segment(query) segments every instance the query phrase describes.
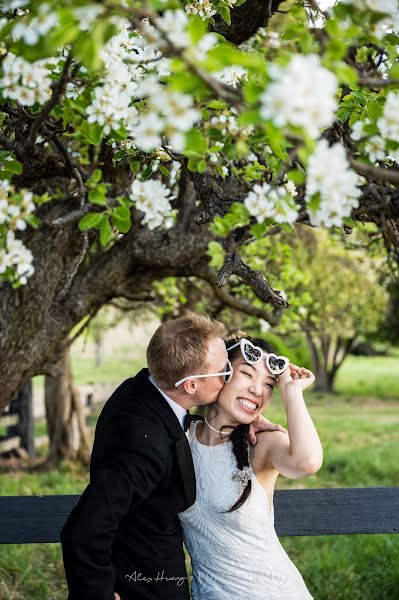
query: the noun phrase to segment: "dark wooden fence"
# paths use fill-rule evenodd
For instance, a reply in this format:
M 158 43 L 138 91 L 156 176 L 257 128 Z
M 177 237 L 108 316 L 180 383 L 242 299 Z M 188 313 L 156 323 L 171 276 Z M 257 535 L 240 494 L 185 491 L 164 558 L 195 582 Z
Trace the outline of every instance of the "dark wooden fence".
M 276 531 L 279 536 L 305 536 L 355 534 L 399 533 L 399 487 L 376 487 L 374 488 L 357 488 L 282 490 L 276 491 L 274 498 Z M 59 535 L 62 527 L 79 496 L 60 495 L 56 496 L 18 496 L 0 497 L 0 544 L 59 542 Z
M 0 455 L 8 455 L 19 448 L 23 448 L 31 458 L 35 456 L 34 423 L 32 397 L 32 383 L 29 379 L 22 387 L 16 398 L 10 404 L 6 413 L 0 415 L 0 427 L 6 429 L 5 435 L 0 435 Z

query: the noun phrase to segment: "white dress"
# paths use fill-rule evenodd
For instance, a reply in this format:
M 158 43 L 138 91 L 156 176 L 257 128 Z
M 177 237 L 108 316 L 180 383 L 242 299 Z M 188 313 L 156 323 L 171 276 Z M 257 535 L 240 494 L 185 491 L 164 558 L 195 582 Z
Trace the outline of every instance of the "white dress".
M 193 573 L 192 586 L 192 600 L 313 600 L 302 577 L 280 543 L 274 528 L 274 511 L 273 502 L 270 510 L 267 495 L 251 469 L 252 491 L 246 502 L 238 509 L 230 513 L 224 512 L 232 506 L 240 495 L 240 483 L 232 479 L 237 467 L 231 441 L 215 446 L 205 446 L 197 440 L 195 432 L 198 421 L 192 423 L 188 433 L 188 438 L 192 452 L 197 484 L 197 495 L 195 503 L 187 510 L 179 514 L 183 530 L 185 544 L 191 557 Z

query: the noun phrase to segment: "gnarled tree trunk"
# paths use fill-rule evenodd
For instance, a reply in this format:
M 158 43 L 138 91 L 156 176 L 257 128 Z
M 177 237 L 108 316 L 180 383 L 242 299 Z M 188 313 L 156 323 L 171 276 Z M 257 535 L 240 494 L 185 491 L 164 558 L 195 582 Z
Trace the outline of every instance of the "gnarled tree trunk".
M 80 393 L 73 381 L 71 367 L 70 353 L 68 349 L 63 354 L 57 366 L 58 372 L 56 376 L 45 376 L 45 403 L 49 442 L 48 462 L 53 464 L 63 458 L 78 459 L 88 464 L 91 452 L 91 443 L 89 430 L 85 423 L 85 413 L 80 398 Z

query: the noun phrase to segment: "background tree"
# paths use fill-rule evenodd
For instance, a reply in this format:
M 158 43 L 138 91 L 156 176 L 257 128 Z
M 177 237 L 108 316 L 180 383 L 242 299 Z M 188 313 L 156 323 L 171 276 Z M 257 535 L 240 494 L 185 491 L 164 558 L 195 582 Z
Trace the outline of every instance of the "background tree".
M 276 331 L 283 336 L 296 328 L 304 334 L 309 348 L 312 368 L 316 376 L 316 389 L 332 393 L 338 370 L 356 342 L 376 331 L 384 320 L 387 306 L 387 294 L 378 282 L 369 257 L 362 252 L 348 252 L 340 245 L 319 232 L 306 231 L 295 245 L 293 253 L 294 257 L 290 263 L 292 275 L 286 283 L 286 292 L 301 299 L 301 304 L 296 310 L 296 319 L 284 315 Z M 297 269 L 295 278 L 294 267 Z
M 383 2 L 339 3 L 327 13 L 290 1 L 278 15 L 278 35 L 266 24 L 283 3 L 254 0 L 232 4 L 227 0 L 188 4 L 185 10 L 174 2 L 103 4 L 82 1 L 43 3 L 25 0 L 16 5 L 12 0 L 2 3 L 0 19 L 1 85 L 0 180 L 0 352 L 1 364 L 0 409 L 8 403 L 24 380 L 38 373 L 51 373 L 61 358 L 72 328 L 118 297 L 141 305 L 152 293 L 154 283 L 166 277 L 197 277 L 209 283 L 225 302 L 251 310 L 247 292 L 252 288 L 256 307 L 270 324 L 277 324 L 288 302 L 267 278 L 244 261 L 245 251 L 254 239 L 292 230 L 294 222 L 351 231 L 356 221 L 369 222 L 384 241 L 392 263 L 398 262 L 398 191 L 399 103 L 396 11 Z M 220 266 L 218 272 L 209 263 L 210 254 Z

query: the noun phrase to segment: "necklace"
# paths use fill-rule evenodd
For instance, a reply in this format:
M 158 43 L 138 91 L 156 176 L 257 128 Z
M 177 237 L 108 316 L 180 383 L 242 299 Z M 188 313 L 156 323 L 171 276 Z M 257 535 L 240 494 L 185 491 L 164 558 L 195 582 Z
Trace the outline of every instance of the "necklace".
M 232 433 L 230 432 L 224 432 L 215 428 L 211 426 L 205 416 L 204 420 L 206 424 L 209 428 L 215 432 L 216 432 L 222 435 L 229 435 Z

